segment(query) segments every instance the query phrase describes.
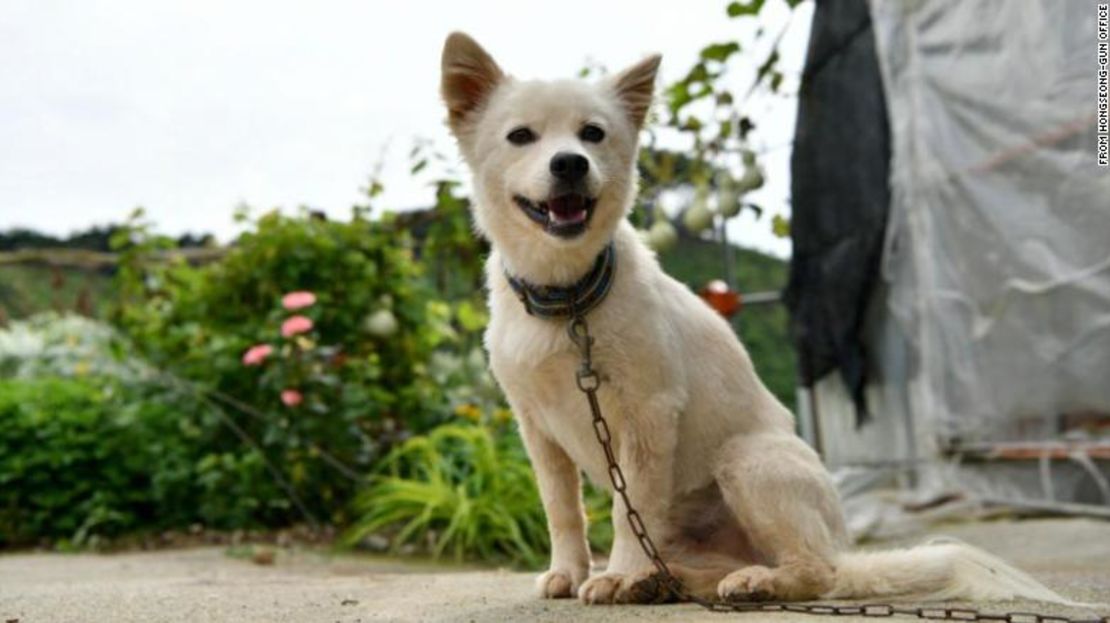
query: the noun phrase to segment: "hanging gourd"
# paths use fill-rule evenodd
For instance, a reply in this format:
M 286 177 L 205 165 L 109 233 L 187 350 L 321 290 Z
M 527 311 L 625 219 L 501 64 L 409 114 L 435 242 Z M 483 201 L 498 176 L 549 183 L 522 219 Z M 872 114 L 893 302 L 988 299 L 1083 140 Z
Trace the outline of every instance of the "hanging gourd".
M 718 178 L 718 188 L 717 201 L 718 211 L 723 217 L 728 218 L 736 216 L 741 210 L 741 196 L 737 189 L 735 180 L 728 173 L 722 173 Z
M 677 243 L 678 237 L 677 231 L 673 225 L 664 218 L 659 218 L 650 228 L 645 236 L 647 244 L 657 253 L 661 253 L 671 248 Z
M 749 150 L 745 150 L 742 157 L 745 167 L 744 172 L 737 184 L 737 191 L 742 194 L 747 193 L 762 187 L 764 183 L 764 176 L 761 167 L 757 164 L 754 153 Z
M 713 222 L 713 214 L 710 209 L 708 203 L 709 191 L 707 185 L 699 185 L 696 190 L 693 202 L 683 215 L 683 223 L 686 229 L 692 233 L 698 233 L 712 226 Z

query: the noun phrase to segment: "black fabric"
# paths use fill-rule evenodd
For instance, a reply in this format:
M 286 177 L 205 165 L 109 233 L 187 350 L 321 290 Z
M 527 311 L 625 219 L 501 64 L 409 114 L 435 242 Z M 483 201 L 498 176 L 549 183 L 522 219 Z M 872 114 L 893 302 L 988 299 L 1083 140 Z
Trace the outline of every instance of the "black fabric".
M 807 387 L 837 368 L 857 408 L 857 425 L 868 419 L 864 395 L 868 357 L 861 334 L 865 310 L 877 279 L 890 196 L 889 183 L 890 137 L 887 115 L 867 0 L 826 0 L 817 2 L 801 88 L 792 163 L 792 208 L 791 231 L 793 246 L 789 283 L 783 297 L 791 315 L 791 332 L 799 357 L 801 383 Z

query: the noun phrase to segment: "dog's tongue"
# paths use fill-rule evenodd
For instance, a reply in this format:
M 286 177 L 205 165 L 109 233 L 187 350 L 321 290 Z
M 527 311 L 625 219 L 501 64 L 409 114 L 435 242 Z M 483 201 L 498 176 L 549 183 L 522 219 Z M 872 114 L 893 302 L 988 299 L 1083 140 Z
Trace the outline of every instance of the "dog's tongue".
M 551 199 L 547 202 L 550 215 L 553 221 L 560 223 L 574 223 L 583 221 L 586 217 L 586 212 L 587 202 L 585 196 L 574 194 L 569 194 Z

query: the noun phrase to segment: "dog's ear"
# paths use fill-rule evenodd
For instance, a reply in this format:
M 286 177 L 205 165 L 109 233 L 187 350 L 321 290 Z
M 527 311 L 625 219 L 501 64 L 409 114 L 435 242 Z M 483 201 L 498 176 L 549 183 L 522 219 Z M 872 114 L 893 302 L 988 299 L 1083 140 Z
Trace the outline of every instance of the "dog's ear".
M 449 124 L 456 133 L 468 116 L 485 103 L 492 91 L 506 76 L 489 54 L 472 38 L 462 32 L 453 32 L 447 37 L 442 54 L 441 92 L 449 113 Z
M 610 84 L 620 99 L 632 122 L 637 128 L 641 127 L 651 105 L 656 75 L 661 62 L 661 55 L 655 54 L 646 58 L 609 79 Z

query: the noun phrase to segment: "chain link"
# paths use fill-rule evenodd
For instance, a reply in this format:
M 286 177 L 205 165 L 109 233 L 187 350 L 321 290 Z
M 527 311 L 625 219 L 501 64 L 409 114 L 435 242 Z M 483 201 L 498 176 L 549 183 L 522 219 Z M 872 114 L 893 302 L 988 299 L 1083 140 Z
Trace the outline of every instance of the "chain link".
M 680 601 L 691 601 L 711 612 L 762 613 L 779 612 L 831 616 L 889 617 L 900 616 L 929 620 L 980 621 L 999 621 L 1009 623 L 1110 623 L 1110 616 L 1083 619 L 1027 612 L 988 613 L 968 608 L 926 607 L 912 607 L 881 603 L 846 605 L 827 603 L 748 602 L 713 601 L 702 598 L 687 591 L 680 580 L 672 573 L 648 534 L 642 518 L 631 503 L 627 489 L 628 484 L 619 465 L 612 444 L 612 435 L 607 422 L 602 413 L 597 393 L 602 381 L 592 362 L 593 338 L 590 334 L 588 324 L 583 314 L 574 314 L 568 325 L 568 334 L 581 354 L 581 362 L 576 374 L 576 386 L 584 393 L 589 403 L 595 435 L 604 453 L 613 490 L 625 507 L 629 525 L 645 554 L 655 567 L 670 596 Z

